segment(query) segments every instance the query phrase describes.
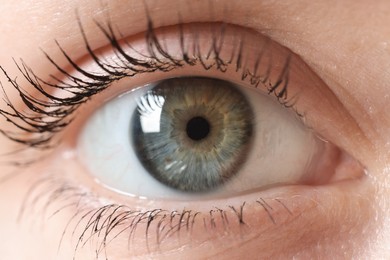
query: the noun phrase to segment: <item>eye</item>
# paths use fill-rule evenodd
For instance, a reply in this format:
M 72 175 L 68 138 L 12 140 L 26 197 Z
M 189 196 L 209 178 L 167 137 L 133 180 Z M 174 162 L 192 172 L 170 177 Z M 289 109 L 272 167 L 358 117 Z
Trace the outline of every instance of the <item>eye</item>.
M 164 80 L 138 88 L 110 101 L 101 108 L 87 121 L 79 140 L 79 154 L 90 173 L 106 186 L 125 194 L 150 198 L 197 199 L 201 197 L 228 196 L 266 187 L 271 185 L 301 183 L 312 181 L 319 173 L 311 167 L 330 154 L 323 151 L 323 144 L 297 120 L 296 115 L 269 97 L 252 89 L 234 84 L 224 80 L 195 77 L 184 77 Z
M 74 62 L 65 49 L 59 48 L 72 69 L 65 70 L 47 55 L 58 72 L 50 81 L 42 80 L 27 69 L 22 72 L 41 96 L 30 95 L 9 78 L 24 99 L 24 104 L 34 113 L 20 113 L 22 134 L 11 135 L 10 139 L 29 144 L 34 148 L 50 147 L 51 142 L 62 138 L 62 144 L 51 154 L 56 167 L 64 164 L 65 174 L 59 174 L 60 184 L 53 185 L 52 199 L 67 198 L 73 210 L 64 209 L 71 217 L 68 226 L 76 226 L 72 234 L 79 234 L 76 250 L 96 238 L 99 252 L 111 246 L 111 241 L 122 241 L 110 248 L 116 252 L 118 247 L 132 246 L 132 253 L 141 255 L 166 249 L 178 248 L 189 251 L 207 241 L 222 248 L 229 248 L 238 241 L 243 244 L 264 231 L 266 237 L 282 230 L 281 238 L 288 237 L 292 230 L 303 230 L 308 221 L 296 217 L 307 211 L 314 217 L 319 216 L 318 200 L 329 209 L 329 190 L 320 190 L 321 185 L 362 176 L 362 166 L 341 149 L 344 140 L 324 122 L 342 125 L 355 126 L 353 119 L 324 82 L 294 53 L 256 32 L 241 27 L 217 23 L 181 25 L 155 29 L 150 25 L 146 33 L 119 40 L 111 27 L 99 26 L 110 45 L 106 48 L 94 50 L 83 33 L 88 56 Z M 13 124 L 12 112 L 4 115 Z M 35 202 L 35 196 L 28 196 L 27 201 Z M 308 238 L 318 230 L 311 229 Z
M 68 85 L 59 87 L 60 92 L 76 93 L 74 98 L 67 96 L 67 100 L 80 97 L 79 91 L 86 97 L 106 89 L 111 91 L 109 97 L 103 94 L 103 103 L 84 123 L 75 148 L 82 164 L 97 182 L 118 193 L 138 198 L 173 200 L 193 200 L 231 197 L 294 184 L 304 184 L 317 185 L 326 183 L 335 177 L 338 168 L 347 163 L 349 156 L 332 144 L 322 141 L 326 136 L 319 138 L 324 129 L 317 129 L 317 134 L 307 124 L 314 123 L 321 118 L 321 109 L 328 110 L 330 102 L 336 111 L 343 111 L 343 106 L 336 102 L 333 95 L 300 58 L 281 46 L 258 34 L 235 26 L 216 24 L 190 24 L 150 30 L 146 33 L 146 39 L 137 37 L 131 40 L 118 41 L 112 31 L 101 28 L 112 44 L 108 49 L 93 53 L 86 39 L 86 44 L 94 62 L 77 65 L 66 56 L 77 71 L 59 83 Z

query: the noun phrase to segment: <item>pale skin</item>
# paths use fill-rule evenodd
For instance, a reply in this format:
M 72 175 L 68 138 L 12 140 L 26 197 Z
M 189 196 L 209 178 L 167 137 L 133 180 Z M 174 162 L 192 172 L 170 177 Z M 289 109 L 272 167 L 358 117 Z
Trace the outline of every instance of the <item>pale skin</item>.
M 221 242 L 217 237 L 210 237 L 201 244 L 196 238 L 193 246 L 180 248 L 175 244 L 163 246 L 159 252 L 148 252 L 141 231 L 136 250 L 129 250 L 125 239 L 114 239 L 107 248 L 108 259 L 128 259 L 132 257 L 142 259 L 201 259 L 205 258 L 232 259 L 243 257 L 247 259 L 258 259 L 262 257 L 340 259 L 386 259 L 390 257 L 390 176 L 389 167 L 390 159 L 390 101 L 390 26 L 390 2 L 385 0 L 374 2 L 366 0 L 320 1 L 251 1 L 188 1 L 160 0 L 147 2 L 155 27 L 174 25 L 179 22 L 178 13 L 182 23 L 219 21 L 252 29 L 262 34 L 300 56 L 322 80 L 342 105 L 351 120 L 342 121 L 334 111 L 323 109 L 313 116 L 311 126 L 331 142 L 361 163 L 366 169 L 366 177 L 352 178 L 316 189 L 316 197 L 305 197 L 317 202 L 288 221 L 263 229 L 261 223 L 253 226 L 250 235 L 241 237 L 240 232 L 250 232 L 234 226 Z M 15 1 L 1 0 L 0 17 L 0 64 L 12 78 L 22 77 L 12 60 L 21 58 L 39 75 L 53 74 L 53 68 L 39 49 L 48 53 L 63 67 L 67 64 L 53 40 L 57 40 L 73 59 L 80 60 L 87 55 L 75 16 L 77 9 L 89 40 L 96 49 L 104 47 L 108 43 L 91 18 L 104 18 L 107 11 L 126 39 L 145 30 L 146 19 L 143 1 L 111 1 L 104 4 L 99 1 Z M 73 259 L 78 236 L 72 234 L 72 229 L 64 235 L 59 245 L 65 227 L 75 213 L 75 207 L 70 207 L 51 217 L 54 212 L 67 204 L 66 198 L 55 202 L 45 212 L 29 209 L 17 220 L 31 184 L 47 173 L 46 166 L 54 173 L 56 168 L 46 161 L 21 170 L 0 164 L 0 179 L 19 170 L 23 173 L 0 183 L 0 259 Z M 117 194 L 98 185 L 79 167 L 65 163 L 62 167 L 70 174 L 71 178 L 102 198 L 130 207 L 140 204 L 135 199 Z M 77 250 L 77 259 L 95 259 L 95 244 L 87 243 Z M 0 153 L 4 154 L 12 151 L 14 144 L 5 138 L 0 138 Z M 2 74 L 0 80 L 11 99 L 17 96 Z M 158 208 L 172 208 L 172 202 L 151 201 L 151 205 Z M 282 190 L 264 192 L 270 195 L 277 192 L 279 197 L 287 197 Z M 38 204 L 45 204 L 50 198 L 43 194 Z M 55 162 L 57 155 L 59 151 L 53 151 L 50 158 Z M 208 213 L 207 205 L 202 209 Z

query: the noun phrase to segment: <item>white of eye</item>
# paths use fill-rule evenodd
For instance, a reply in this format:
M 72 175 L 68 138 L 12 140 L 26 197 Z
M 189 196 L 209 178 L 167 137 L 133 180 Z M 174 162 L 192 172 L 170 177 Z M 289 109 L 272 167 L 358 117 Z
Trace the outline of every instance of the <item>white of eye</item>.
M 270 185 L 300 183 L 309 173 L 313 160 L 321 145 L 318 140 L 294 115 L 291 111 L 284 108 L 276 101 L 258 91 L 249 88 L 239 87 L 247 98 L 254 111 L 254 134 L 253 143 L 246 161 L 237 174 L 229 181 L 214 190 L 201 193 L 191 193 L 179 191 L 162 184 L 148 173 L 139 160 L 132 145 L 132 130 L 131 126 L 133 114 L 137 107 L 137 100 L 144 97 L 147 92 L 154 87 L 156 83 L 136 89 L 110 101 L 95 112 L 87 122 L 79 137 L 77 150 L 82 162 L 99 183 L 117 192 L 131 196 L 158 199 L 166 198 L 171 199 L 206 199 L 216 197 L 226 197 L 258 189 L 263 189 Z M 151 128 L 160 126 L 146 123 Z M 160 114 L 156 111 L 156 117 Z M 157 129 L 149 129 L 153 132 Z

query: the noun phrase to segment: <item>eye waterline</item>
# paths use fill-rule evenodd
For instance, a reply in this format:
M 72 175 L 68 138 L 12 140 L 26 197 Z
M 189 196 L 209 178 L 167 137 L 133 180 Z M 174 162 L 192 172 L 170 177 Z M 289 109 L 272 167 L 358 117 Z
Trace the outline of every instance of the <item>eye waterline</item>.
M 212 239 L 213 243 L 220 243 L 214 237 L 226 238 L 225 243 L 231 239 L 244 243 L 252 238 L 260 235 L 269 236 L 274 232 L 287 232 L 291 227 L 302 229 L 303 225 L 302 219 L 306 219 L 314 213 L 317 218 L 321 216 L 318 211 L 329 206 L 331 198 L 321 198 L 320 193 L 329 194 L 328 189 L 341 189 L 342 185 L 336 184 L 315 187 L 298 185 L 272 188 L 259 194 L 252 194 L 226 200 L 222 199 L 218 202 L 210 201 L 200 208 L 194 207 L 189 208 L 185 202 L 170 202 L 170 206 L 161 206 L 161 202 L 157 201 L 145 205 L 143 199 L 136 203 L 127 197 L 122 199 L 116 198 L 114 203 L 107 192 L 95 194 L 96 187 L 82 185 L 83 181 L 75 183 L 72 177 L 59 174 L 53 174 L 49 167 L 46 179 L 41 179 L 32 185 L 30 192 L 26 197 L 24 212 L 38 215 L 42 212 L 53 212 L 50 218 L 55 218 L 64 214 L 68 221 L 63 234 L 64 239 L 70 235 L 78 237 L 78 247 L 75 251 L 75 255 L 93 240 L 101 246 L 99 254 L 104 254 L 104 247 L 110 247 L 111 243 L 128 244 L 131 249 L 144 246 L 148 242 L 150 253 L 156 253 L 175 242 L 180 247 L 189 248 L 204 239 Z M 205 229 L 211 237 L 198 236 L 196 232 L 204 233 Z M 155 243 L 156 236 L 159 232 L 165 238 Z M 191 225 L 194 229 L 187 229 L 187 218 Z M 52 168 L 58 173 L 58 169 L 53 162 Z M 172 223 L 183 223 L 180 227 Z M 223 232 L 223 237 L 218 236 L 219 232 Z M 190 218 L 188 211 L 193 214 Z M 42 205 L 41 209 L 35 205 Z M 157 230 L 164 226 L 164 230 Z M 326 219 L 326 213 L 322 217 Z M 191 221 L 195 214 L 195 220 Z M 330 200 L 324 204 L 326 199 Z
M 270 225 L 277 229 L 300 216 L 303 212 L 319 205 L 312 200 L 298 195 L 286 195 L 286 190 L 280 190 L 278 195 L 265 196 L 250 199 L 237 198 L 242 202 L 228 204 L 228 201 L 219 201 L 226 206 L 207 206 L 208 210 L 202 210 L 186 209 L 186 207 L 177 206 L 177 210 L 170 210 L 155 208 L 148 210 L 135 209 L 122 204 L 112 204 L 109 200 L 103 199 L 101 195 L 98 196 L 83 188 L 75 186 L 60 177 L 49 174 L 47 178 L 40 179 L 33 184 L 32 188 L 26 196 L 23 210 L 20 214 L 20 219 L 28 212 L 31 216 L 31 209 L 36 214 L 47 212 L 56 201 L 63 206 L 66 200 L 65 206 L 55 207 L 52 211 L 50 219 L 62 214 L 71 208 L 76 208 L 69 217 L 69 221 L 64 230 L 61 241 L 69 234 L 79 236 L 75 250 L 75 254 L 93 240 L 98 238 L 99 254 L 103 254 L 105 247 L 111 243 L 120 235 L 124 235 L 132 249 L 144 245 L 145 241 L 149 244 L 151 252 L 155 252 L 163 247 L 165 239 L 172 238 L 178 243 L 189 247 L 199 239 L 209 239 L 218 234 L 231 235 L 240 234 L 240 241 L 245 241 L 259 232 L 251 232 L 248 227 L 261 225 L 262 229 L 268 230 Z M 210 236 L 195 237 L 195 232 L 203 233 L 204 229 Z M 307 207 L 296 201 L 298 197 L 307 204 L 312 206 Z M 160 235 L 164 238 L 153 243 L 153 239 L 157 239 Z M 146 239 L 141 242 L 137 238 L 141 235 Z M 45 196 L 49 196 L 52 200 L 48 204 Z M 38 204 L 43 208 L 37 208 Z M 157 228 L 155 232 L 152 227 Z M 165 229 L 169 226 L 169 230 Z

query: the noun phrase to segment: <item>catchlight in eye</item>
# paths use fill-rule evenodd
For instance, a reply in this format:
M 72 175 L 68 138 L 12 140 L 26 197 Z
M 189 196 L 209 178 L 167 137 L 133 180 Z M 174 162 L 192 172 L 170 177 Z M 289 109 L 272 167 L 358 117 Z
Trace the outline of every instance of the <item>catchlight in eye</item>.
M 180 190 L 196 192 L 210 190 L 219 186 L 233 178 L 245 160 L 252 136 L 253 120 L 253 114 L 252 109 L 245 96 L 231 83 L 222 80 L 203 78 L 176 78 L 163 81 L 147 92 L 145 96 L 141 97 L 132 121 L 134 147 L 137 155 L 143 165 L 153 177 L 170 187 Z

